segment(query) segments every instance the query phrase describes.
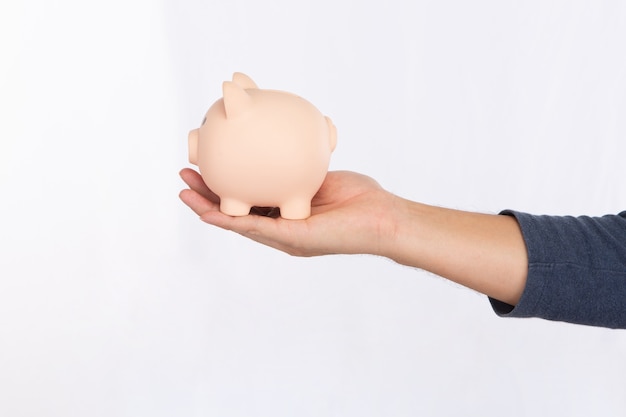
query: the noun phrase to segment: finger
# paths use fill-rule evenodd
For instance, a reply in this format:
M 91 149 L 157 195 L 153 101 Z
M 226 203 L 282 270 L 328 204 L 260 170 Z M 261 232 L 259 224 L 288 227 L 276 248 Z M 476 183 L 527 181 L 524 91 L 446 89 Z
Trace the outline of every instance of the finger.
M 217 195 L 210 190 L 207 186 L 199 173 L 189 168 L 184 168 L 186 169 L 181 170 L 179 174 L 183 180 L 190 188 L 214 203 L 218 203 L 220 199 Z
M 219 204 L 212 201 L 206 198 L 202 195 L 194 190 L 189 189 L 185 189 L 180 192 L 179 197 L 183 202 L 193 210 L 196 214 L 200 216 L 208 212 L 219 210 Z

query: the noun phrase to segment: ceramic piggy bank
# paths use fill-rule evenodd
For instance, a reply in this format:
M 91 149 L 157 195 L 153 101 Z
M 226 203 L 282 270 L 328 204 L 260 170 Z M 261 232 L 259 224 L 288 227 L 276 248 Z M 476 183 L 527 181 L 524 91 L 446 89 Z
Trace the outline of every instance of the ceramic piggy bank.
M 192 130 L 189 134 L 189 161 L 198 166 L 203 180 L 212 191 L 220 197 L 220 212 L 234 216 L 247 215 L 252 206 L 267 207 L 279 207 L 282 218 L 289 219 L 303 219 L 309 217 L 311 212 L 311 200 L 320 187 L 327 173 L 331 154 L 336 144 L 336 130 L 331 120 L 320 113 L 312 104 L 300 97 L 290 93 L 272 90 L 259 89 L 249 77 L 240 73 L 234 73 L 232 81 L 223 82 L 223 96 L 210 107 L 200 128 Z

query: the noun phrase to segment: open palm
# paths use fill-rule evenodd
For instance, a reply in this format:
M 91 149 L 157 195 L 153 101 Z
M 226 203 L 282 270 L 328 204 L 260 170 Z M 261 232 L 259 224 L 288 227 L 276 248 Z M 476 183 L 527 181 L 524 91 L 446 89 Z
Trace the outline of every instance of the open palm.
M 336 171 L 328 173 L 324 182 L 312 201 L 311 217 L 303 220 L 288 220 L 270 215 L 275 211 L 253 209 L 250 215 L 238 217 L 227 216 L 219 211 L 219 197 L 207 188 L 200 175 L 192 169 L 183 169 L 180 174 L 189 188 L 180 193 L 180 199 L 207 223 L 235 232 L 259 242 L 296 256 L 310 256 L 341 253 L 361 253 L 384 254 L 383 242 L 386 246 L 389 242 L 388 236 L 393 236 L 394 226 L 389 212 L 393 209 L 396 197 L 386 191 L 372 178 L 357 173 L 346 171 Z M 261 215 L 255 213 L 271 214 Z

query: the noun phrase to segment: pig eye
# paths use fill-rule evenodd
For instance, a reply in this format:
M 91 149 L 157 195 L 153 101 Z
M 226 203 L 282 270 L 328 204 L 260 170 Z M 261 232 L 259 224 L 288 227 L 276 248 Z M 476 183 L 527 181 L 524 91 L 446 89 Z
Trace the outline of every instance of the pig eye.
M 206 116 L 205 116 L 202 121 L 201 126 L 205 124 L 206 120 Z

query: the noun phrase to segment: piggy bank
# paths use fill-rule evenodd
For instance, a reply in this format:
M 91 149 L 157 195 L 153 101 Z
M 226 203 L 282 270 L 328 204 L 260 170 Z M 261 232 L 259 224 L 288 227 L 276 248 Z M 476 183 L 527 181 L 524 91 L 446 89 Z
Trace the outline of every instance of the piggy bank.
M 281 217 L 288 219 L 303 219 L 309 217 L 311 212 L 311 200 L 322 184 L 327 173 L 331 154 L 336 145 L 336 129 L 331 120 L 305 99 L 287 92 L 259 89 L 252 79 L 241 73 L 234 73 L 232 81 L 225 81 L 222 86 L 223 96 L 210 107 L 200 127 L 191 131 L 188 138 L 190 163 L 197 165 L 205 184 L 220 197 L 220 211 L 231 216 L 248 215 L 252 206 L 280 208 Z

